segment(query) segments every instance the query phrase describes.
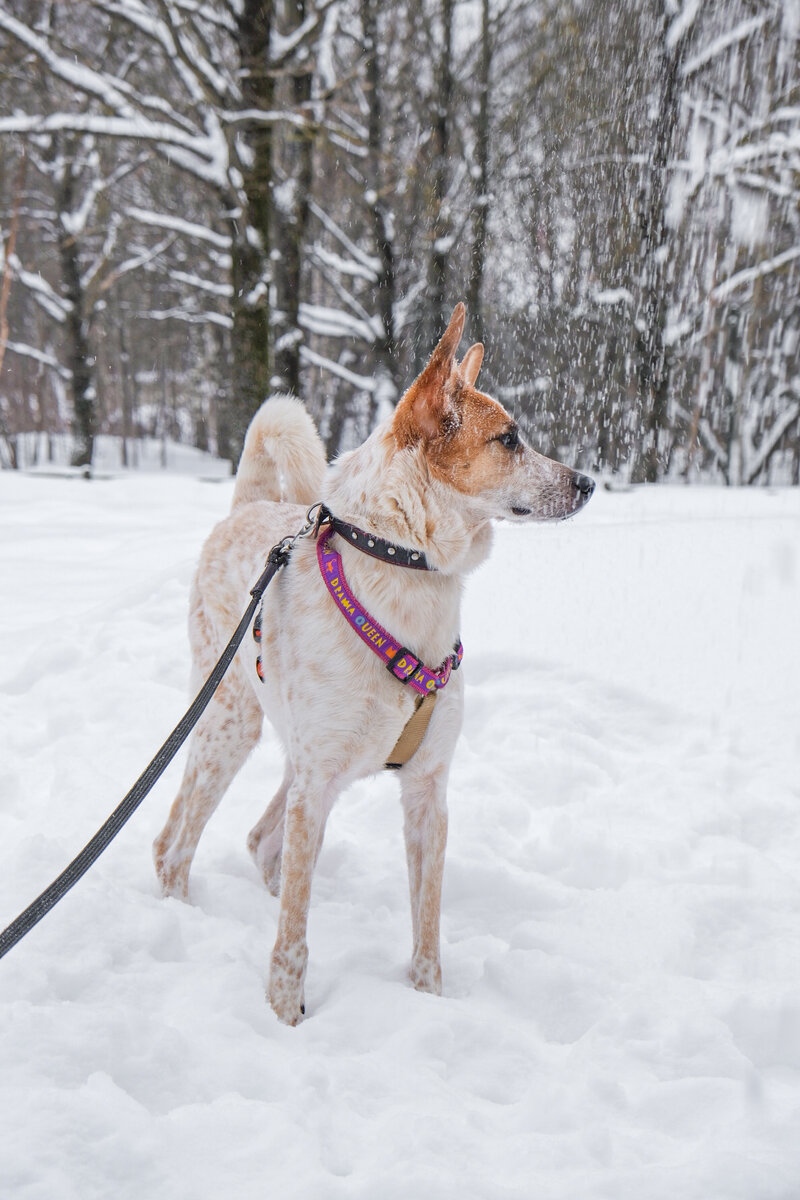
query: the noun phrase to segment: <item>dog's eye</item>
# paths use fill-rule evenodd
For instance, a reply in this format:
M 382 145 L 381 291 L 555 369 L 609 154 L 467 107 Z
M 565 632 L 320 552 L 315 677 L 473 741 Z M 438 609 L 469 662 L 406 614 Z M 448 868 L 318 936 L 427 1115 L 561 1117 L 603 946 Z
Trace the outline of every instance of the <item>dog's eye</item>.
M 516 450 L 519 446 L 520 442 L 519 435 L 519 431 L 517 427 L 513 426 L 496 439 L 509 450 Z

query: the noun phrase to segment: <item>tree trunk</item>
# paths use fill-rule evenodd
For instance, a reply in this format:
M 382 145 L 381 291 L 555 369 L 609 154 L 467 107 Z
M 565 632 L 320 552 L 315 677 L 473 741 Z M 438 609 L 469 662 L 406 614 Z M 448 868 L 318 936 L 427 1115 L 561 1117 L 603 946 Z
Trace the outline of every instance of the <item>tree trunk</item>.
M 228 219 L 232 242 L 232 385 L 223 399 L 218 416 L 218 453 L 237 465 L 249 420 L 270 392 L 271 376 L 270 316 L 268 267 L 271 242 L 270 212 L 273 175 L 272 128 L 265 125 L 250 129 L 245 135 L 248 152 L 242 164 L 244 209 L 239 211 L 236 200 L 228 198 L 229 210 Z M 236 23 L 244 108 L 271 110 L 273 106 L 274 86 L 269 67 L 269 52 L 273 10 L 271 0 L 245 0 Z
M 23 149 L 18 168 L 14 191 L 14 206 L 8 235 L 3 255 L 3 273 L 0 288 L 0 386 L 2 386 L 4 357 L 9 334 L 8 309 L 11 281 L 11 260 L 15 253 L 22 195 L 27 167 L 27 154 Z M 18 469 L 17 446 L 16 436 L 8 434 L 0 410 L 0 432 L 7 445 L 11 469 Z
M 432 244 L 428 278 L 427 322 L 423 331 L 423 343 L 418 348 L 418 353 L 424 358 L 441 335 L 447 323 L 446 298 L 447 267 L 452 241 L 452 225 L 447 199 L 450 164 L 449 160 L 453 86 L 452 59 L 452 35 L 454 0 L 441 0 L 442 44 L 434 82 L 432 139 L 433 153 L 431 184 L 428 209 L 430 215 Z
M 126 323 L 127 316 L 122 304 L 117 304 L 117 314 L 119 334 L 121 389 L 122 426 L 121 431 L 121 462 L 124 467 L 130 467 L 128 449 L 128 443 L 131 436 L 134 385 L 133 380 L 133 363 L 129 348 L 128 335 Z
M 473 236 L 470 277 L 467 298 L 467 307 L 474 340 L 484 342 L 483 286 L 489 199 L 489 157 L 490 135 L 489 96 L 491 61 L 491 53 L 489 0 L 482 0 L 481 52 L 478 73 L 479 101 L 476 132 L 476 147 L 477 195 L 474 202 L 473 217 Z
M 740 325 L 740 314 L 737 307 L 732 306 L 727 309 L 725 320 L 725 333 L 726 351 L 724 369 L 724 390 L 726 402 L 727 434 L 727 452 L 726 481 L 729 486 L 741 486 L 744 480 L 744 455 L 742 421 L 742 341 Z
M 58 244 L 65 299 L 69 305 L 65 323 L 68 338 L 67 364 L 71 372 L 70 388 L 72 397 L 74 446 L 71 465 L 81 467 L 91 467 L 97 422 L 96 390 L 94 384 L 94 361 L 89 342 L 89 323 L 79 261 L 78 243 L 63 218 L 73 211 L 75 199 L 71 157 L 66 156 L 57 191 L 57 208 L 59 216 Z
M 387 201 L 392 187 L 384 177 L 383 133 L 383 112 L 380 89 L 381 71 L 377 22 L 380 9 L 379 0 L 361 0 L 361 14 L 364 40 L 366 85 L 369 108 L 367 128 L 366 198 L 380 270 L 376 285 L 375 296 L 382 331 L 374 346 L 376 386 L 371 402 L 374 411 L 382 403 L 395 404 L 400 395 L 400 386 L 395 335 L 395 309 L 397 298 L 397 287 L 393 235 L 393 216 Z M 375 414 L 370 412 L 370 426 Z
M 273 188 L 273 260 L 275 291 L 275 353 L 273 387 L 300 395 L 301 346 L 304 338 L 299 321 L 302 274 L 313 174 L 313 138 L 311 129 L 288 125 L 284 133 L 281 146 L 284 176 L 280 189 Z M 291 80 L 291 101 L 297 109 L 311 99 L 313 72 L 309 66 L 294 73 Z M 285 0 L 287 36 L 301 26 L 306 17 L 306 0 Z
M 653 135 L 652 154 L 644 177 L 640 200 L 641 257 L 640 284 L 642 305 L 637 337 L 639 391 L 641 407 L 641 441 L 635 476 L 640 481 L 655 482 L 663 472 L 663 460 L 659 443 L 668 423 L 668 397 L 670 366 L 665 337 L 667 315 L 668 261 L 669 246 L 666 223 L 666 209 L 669 163 L 680 113 L 681 66 L 689 36 L 687 31 L 672 45 L 669 38 L 671 17 L 664 11 L 660 33 L 657 118 Z

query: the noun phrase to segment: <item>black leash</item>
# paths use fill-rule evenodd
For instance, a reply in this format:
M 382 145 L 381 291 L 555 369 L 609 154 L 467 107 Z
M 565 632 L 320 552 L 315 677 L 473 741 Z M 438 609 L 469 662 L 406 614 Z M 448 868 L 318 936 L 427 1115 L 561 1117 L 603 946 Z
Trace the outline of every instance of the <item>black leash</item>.
M 207 706 L 229 666 L 253 618 L 265 590 L 275 575 L 288 561 L 294 538 L 287 538 L 270 550 L 265 571 L 251 590 L 252 600 L 218 662 L 190 707 L 126 796 L 81 852 L 41 895 L 26 908 L 0 935 L 0 959 L 19 942 L 82 877 L 106 848 L 136 810 L 179 750 Z

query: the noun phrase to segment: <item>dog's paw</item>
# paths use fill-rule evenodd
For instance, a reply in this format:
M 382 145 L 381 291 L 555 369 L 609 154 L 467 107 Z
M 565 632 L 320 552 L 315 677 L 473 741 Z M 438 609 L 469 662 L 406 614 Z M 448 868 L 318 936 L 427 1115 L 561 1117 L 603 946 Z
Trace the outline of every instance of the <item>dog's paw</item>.
M 155 841 L 153 849 L 154 864 L 162 895 L 166 898 L 172 897 L 188 902 L 188 888 L 189 872 L 185 862 L 175 862 L 167 852 L 161 848 L 160 841 Z
M 427 959 L 415 958 L 412 962 L 409 972 L 410 981 L 416 990 L 437 995 L 442 995 L 442 979 L 441 966 L 438 960 L 434 961 Z
M 287 951 L 273 951 L 267 997 L 272 1008 L 279 1020 L 285 1024 L 292 1026 L 298 1025 L 305 1015 L 304 990 L 304 981 L 307 952 L 306 947 L 297 947 Z

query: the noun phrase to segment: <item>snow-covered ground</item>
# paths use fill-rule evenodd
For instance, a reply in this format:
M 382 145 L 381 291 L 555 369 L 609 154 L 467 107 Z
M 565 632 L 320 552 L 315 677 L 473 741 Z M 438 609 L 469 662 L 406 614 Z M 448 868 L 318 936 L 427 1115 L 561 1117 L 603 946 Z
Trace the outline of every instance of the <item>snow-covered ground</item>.
M 463 622 L 468 715 L 450 786 L 451 825 L 443 904 L 444 998 L 416 994 L 405 982 L 411 931 L 396 780 L 386 776 L 353 788 L 333 813 L 314 885 L 306 1023 L 294 1030 L 278 1025 L 262 995 L 277 910 L 245 852 L 244 839 L 278 781 L 279 753 L 269 733 L 208 828 L 194 865 L 192 906 L 158 898 L 149 850 L 176 788 L 180 759 L 85 880 L 0 964 L 0 1195 L 5 1200 L 407 1199 L 636 1200 L 797 1200 L 800 1178 L 800 491 L 659 490 L 597 495 L 578 520 L 558 527 L 500 528 L 492 560 L 469 584 Z M 121 798 L 186 707 L 186 595 L 200 541 L 229 503 L 231 485 L 168 475 L 98 480 L 35 478 L 3 472 L 0 476 L 0 926 L 6 923 L 58 873 Z

